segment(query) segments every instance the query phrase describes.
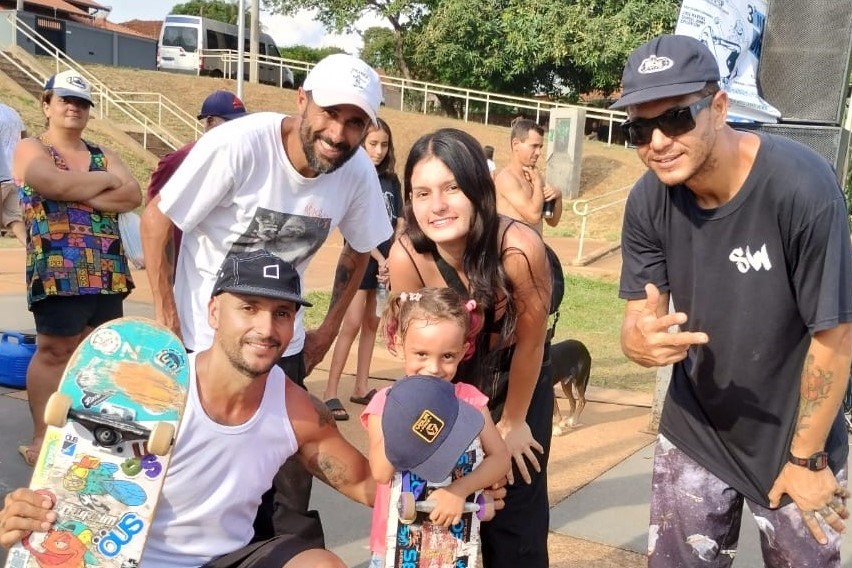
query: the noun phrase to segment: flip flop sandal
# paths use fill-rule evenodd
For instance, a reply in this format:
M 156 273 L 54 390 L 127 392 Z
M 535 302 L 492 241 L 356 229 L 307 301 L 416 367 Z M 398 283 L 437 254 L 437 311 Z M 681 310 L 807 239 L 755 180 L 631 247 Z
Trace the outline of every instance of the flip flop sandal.
M 39 454 L 37 450 L 28 445 L 22 445 L 18 447 L 18 451 L 28 466 L 34 467 L 38 459 Z
M 338 398 L 333 398 L 325 401 L 325 405 L 330 409 L 332 415 L 336 421 L 346 421 L 350 418 L 348 413 Z
M 376 389 L 373 389 L 368 392 L 362 397 L 358 397 L 352 396 L 349 398 L 350 402 L 363 405 L 367 405 L 371 401 L 373 397 L 376 393 Z

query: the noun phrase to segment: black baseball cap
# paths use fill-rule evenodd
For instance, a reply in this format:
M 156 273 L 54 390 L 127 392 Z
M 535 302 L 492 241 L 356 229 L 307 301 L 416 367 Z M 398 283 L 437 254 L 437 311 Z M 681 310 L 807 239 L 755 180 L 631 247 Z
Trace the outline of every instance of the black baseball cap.
M 709 82 L 716 82 L 720 80 L 719 66 L 714 56 L 705 44 L 698 40 L 688 36 L 678 35 L 661 35 L 639 46 L 629 56 L 623 72 L 622 81 L 622 96 L 609 108 L 617 109 L 665 98 L 682 96 L 700 91 Z
M 291 301 L 298 305 L 310 307 L 313 305 L 302 298 L 300 277 L 293 265 L 265 250 L 242 252 L 227 257 L 219 270 L 212 294 L 214 296 L 227 292 Z

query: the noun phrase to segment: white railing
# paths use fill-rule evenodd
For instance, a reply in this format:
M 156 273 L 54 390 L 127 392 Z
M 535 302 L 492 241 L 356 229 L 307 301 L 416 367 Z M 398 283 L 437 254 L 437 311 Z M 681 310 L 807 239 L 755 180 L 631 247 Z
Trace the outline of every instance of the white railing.
M 461 119 L 467 122 L 473 119 L 474 106 L 478 103 L 482 107 L 483 124 L 493 123 L 493 119 L 495 107 L 502 107 L 511 111 L 505 114 L 517 113 L 525 110 L 535 114 L 535 121 L 540 123 L 543 114 L 555 108 L 583 108 L 586 118 L 599 120 L 607 125 L 606 143 L 612 144 L 612 132 L 627 116 L 625 112 L 580 105 L 575 105 L 533 98 L 513 96 L 395 77 L 384 75 L 381 82 L 385 88 L 400 91 L 400 111 L 415 109 L 424 114 L 429 113 L 432 97 L 440 96 L 460 99 L 465 103 Z M 234 50 L 203 50 L 201 54 L 202 59 L 211 63 L 204 64 L 206 68 L 222 66 L 224 77 L 235 79 L 238 60 L 238 52 Z M 283 85 L 284 68 L 308 72 L 316 64 L 301 61 L 258 54 L 258 63 L 279 68 L 279 86 Z M 244 67 L 247 71 L 252 61 L 250 53 L 244 53 Z
M 132 104 L 117 93 L 111 90 L 94 75 L 47 40 L 23 21 L 18 19 L 15 12 L 9 12 L 4 19 L 10 24 L 12 28 L 27 38 L 52 58 L 55 64 L 55 72 L 60 72 L 66 69 L 72 69 L 79 73 L 91 83 L 96 111 L 101 118 L 109 115 L 110 108 L 117 109 L 127 119 L 142 128 L 143 146 L 147 148 L 148 136 L 154 136 L 173 149 L 179 148 L 184 142 L 160 124 L 141 112 Z M 24 70 L 25 74 L 37 83 L 42 85 L 48 77 L 39 77 L 28 71 Z M 174 109 L 168 109 L 173 114 L 178 115 L 184 112 L 174 105 Z M 40 68 L 36 66 L 32 69 L 38 72 Z M 15 63 L 16 67 L 21 68 L 19 64 Z M 10 58 L 4 54 L 4 58 Z
M 156 117 L 155 125 L 166 129 L 164 117 L 170 117 L 182 125 L 188 128 L 196 141 L 204 132 L 203 128 L 197 118 L 183 110 L 179 105 L 167 97 L 159 93 L 149 92 L 118 92 L 114 92 L 116 102 L 143 108 L 152 107 Z
M 575 266 L 588 264 L 607 254 L 619 248 L 620 244 L 617 243 L 595 252 L 587 257 L 583 257 L 583 251 L 588 219 L 591 215 L 624 203 L 627 199 L 627 195 L 621 196 L 632 188 L 633 184 L 632 184 L 604 193 L 591 199 L 581 199 L 574 201 L 572 206 L 573 212 L 581 218 L 581 226 L 578 246 L 577 257 L 572 263 Z M 609 200 L 601 205 L 592 206 L 593 203 L 598 203 L 605 199 Z

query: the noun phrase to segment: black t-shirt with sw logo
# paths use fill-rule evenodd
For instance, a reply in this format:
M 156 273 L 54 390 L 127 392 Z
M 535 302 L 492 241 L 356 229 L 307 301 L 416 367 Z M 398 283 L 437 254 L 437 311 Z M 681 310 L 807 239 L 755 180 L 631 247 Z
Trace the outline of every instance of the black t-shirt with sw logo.
M 676 310 L 689 315 L 685 330 L 706 332 L 711 340 L 707 345 L 691 348 L 687 359 L 675 366 L 661 421 L 661 432 L 681 450 L 750 499 L 768 507 L 767 494 L 786 459 L 797 415 L 801 373 L 811 334 L 852 320 L 852 256 L 845 202 L 831 165 L 808 148 L 785 138 L 763 135 L 753 168 L 741 189 L 730 202 L 711 210 L 699 208 L 692 194 L 685 186 L 665 187 L 650 170 L 638 181 L 628 197 L 622 237 L 623 257 L 620 297 L 632 300 L 645 298 L 644 285 L 649 282 L 670 293 Z M 827 444 L 833 471 L 846 464 L 848 449 L 842 424 L 838 419 Z

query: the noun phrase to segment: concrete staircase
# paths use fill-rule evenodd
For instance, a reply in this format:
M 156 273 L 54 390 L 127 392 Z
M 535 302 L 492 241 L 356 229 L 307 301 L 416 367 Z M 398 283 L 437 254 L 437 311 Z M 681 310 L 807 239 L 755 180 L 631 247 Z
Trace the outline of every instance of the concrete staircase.
M 2 52 L 5 56 L 0 58 L 0 70 L 8 76 L 39 101 L 41 97 L 43 84 L 36 81 L 33 77 L 39 77 L 42 73 L 39 69 L 35 69 L 31 66 L 13 50 Z

